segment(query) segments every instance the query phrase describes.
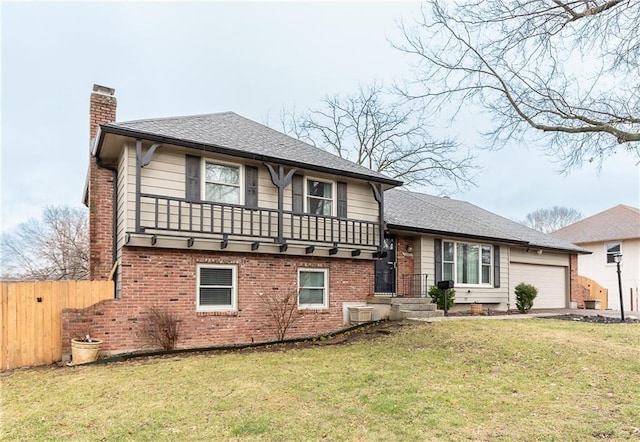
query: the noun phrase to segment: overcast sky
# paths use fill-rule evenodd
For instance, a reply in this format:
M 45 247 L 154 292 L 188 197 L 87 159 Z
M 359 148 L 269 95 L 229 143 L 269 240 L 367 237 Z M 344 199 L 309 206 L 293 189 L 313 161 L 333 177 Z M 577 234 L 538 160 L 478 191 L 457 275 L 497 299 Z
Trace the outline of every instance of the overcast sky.
M 409 59 L 391 47 L 388 40 L 399 40 L 397 20 L 411 20 L 421 6 L 417 3 L 266 3 L 16 3 L 0 2 L 2 47 L 1 72 L 1 222 L 5 232 L 31 217 L 39 217 L 44 205 L 80 205 L 88 161 L 88 119 L 89 97 L 93 83 L 116 88 L 118 121 L 230 111 L 262 123 L 269 120 L 275 127 L 281 107 L 303 109 L 316 107 L 325 94 L 348 93 L 375 80 L 388 84 L 409 76 Z M 588 216 L 621 203 L 640 207 L 640 177 L 636 159 L 621 154 L 606 160 L 601 174 L 589 164 L 565 177 L 556 173 L 557 165 L 532 147 L 511 146 L 496 152 L 478 151 L 478 164 L 483 167 L 472 190 L 451 195 L 517 221 L 535 209 L 558 205 L 576 208 Z M 463 129 L 437 129 L 470 145 L 478 138 L 475 129 L 481 129 L 481 113 L 470 113 L 464 117 Z M 429 193 L 438 194 L 438 189 L 430 189 Z

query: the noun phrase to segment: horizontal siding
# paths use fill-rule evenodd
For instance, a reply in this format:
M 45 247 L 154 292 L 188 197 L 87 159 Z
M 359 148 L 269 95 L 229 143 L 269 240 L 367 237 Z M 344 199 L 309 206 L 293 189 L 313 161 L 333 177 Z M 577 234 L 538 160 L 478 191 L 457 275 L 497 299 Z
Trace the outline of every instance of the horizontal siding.
M 515 248 L 511 247 L 511 262 L 557 266 L 569 266 L 569 254 L 563 253 L 557 253 L 545 251 L 541 254 L 538 254 L 536 250 L 530 248 L 527 253 L 527 249 Z
M 366 183 L 361 183 L 353 181 L 348 183 L 347 188 L 348 218 L 360 219 L 374 222 L 378 220 L 378 204 L 375 199 L 371 187 Z

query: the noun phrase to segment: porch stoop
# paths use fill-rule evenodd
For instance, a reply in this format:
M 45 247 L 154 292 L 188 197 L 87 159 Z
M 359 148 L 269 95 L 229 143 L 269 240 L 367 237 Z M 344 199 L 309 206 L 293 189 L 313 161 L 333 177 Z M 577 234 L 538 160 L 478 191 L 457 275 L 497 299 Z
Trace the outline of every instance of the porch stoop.
M 392 297 L 371 297 L 367 299 L 367 304 L 389 304 L 390 308 L 389 313 L 389 320 L 415 319 L 419 318 L 436 317 L 440 317 L 444 316 L 444 312 L 437 309 L 437 305 L 432 302 L 430 298 L 414 298 Z

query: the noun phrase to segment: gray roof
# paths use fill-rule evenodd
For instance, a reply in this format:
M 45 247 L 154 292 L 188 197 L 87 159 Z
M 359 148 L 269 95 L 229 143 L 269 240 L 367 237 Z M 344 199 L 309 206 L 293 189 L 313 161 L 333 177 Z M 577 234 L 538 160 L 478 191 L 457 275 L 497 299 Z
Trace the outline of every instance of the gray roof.
M 640 209 L 620 204 L 614 207 L 579 221 L 556 231 L 551 234 L 554 236 L 577 244 L 612 240 L 616 240 L 640 238 Z
M 394 186 L 402 184 L 401 182 L 291 137 L 268 127 L 231 112 L 211 114 L 109 123 L 101 126 L 101 131 L 130 136 L 145 135 L 150 139 L 163 138 L 159 141 L 180 145 L 188 143 L 190 147 L 219 152 L 266 161 L 275 161 L 289 165 L 302 165 L 310 169 L 387 183 Z
M 412 230 L 428 233 L 501 241 L 543 248 L 584 253 L 590 252 L 564 240 L 536 231 L 516 222 L 500 216 L 464 201 L 412 192 L 401 189 L 390 189 L 385 192 L 385 220 L 392 228 Z

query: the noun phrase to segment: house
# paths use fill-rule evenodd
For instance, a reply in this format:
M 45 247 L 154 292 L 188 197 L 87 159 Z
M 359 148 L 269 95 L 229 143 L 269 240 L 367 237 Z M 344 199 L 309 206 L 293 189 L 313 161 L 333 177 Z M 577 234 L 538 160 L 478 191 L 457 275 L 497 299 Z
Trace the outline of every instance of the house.
M 622 253 L 621 274 L 624 306 L 625 310 L 639 311 L 638 290 L 640 286 L 640 209 L 621 204 L 567 226 L 552 233 L 553 236 L 573 243 L 593 253 L 578 256 L 578 268 L 579 274 L 588 277 L 608 289 L 608 307 L 615 310 L 620 310 L 620 296 L 618 282 L 617 267 L 613 259 L 614 253 Z
M 84 199 L 90 210 L 90 279 L 114 279 L 115 297 L 84 310 L 71 310 L 63 312 L 63 337 L 76 336 L 84 326 L 105 341 L 103 349 L 110 352 L 148 348 L 143 325 L 151 307 L 164 308 L 181 321 L 180 347 L 187 348 L 269 341 L 275 338 L 273 320 L 265 306 L 265 295 L 293 289 L 300 317 L 291 328 L 287 337 L 316 335 L 342 329 L 348 321 L 347 308 L 384 300 L 426 296 L 427 286 L 442 278 L 456 280 L 459 303 L 483 302 L 504 309 L 515 306 L 512 294 L 514 283 L 526 280 L 540 285 L 539 307 L 565 307 L 569 301 L 575 256 L 585 250 L 565 242 L 536 232 L 464 202 L 396 190 L 403 183 L 333 155 L 231 112 L 183 117 L 116 122 L 116 101 L 113 89 L 95 85 L 90 102 L 91 155 Z M 390 310 L 382 308 L 376 314 L 386 316 Z

